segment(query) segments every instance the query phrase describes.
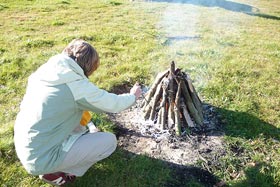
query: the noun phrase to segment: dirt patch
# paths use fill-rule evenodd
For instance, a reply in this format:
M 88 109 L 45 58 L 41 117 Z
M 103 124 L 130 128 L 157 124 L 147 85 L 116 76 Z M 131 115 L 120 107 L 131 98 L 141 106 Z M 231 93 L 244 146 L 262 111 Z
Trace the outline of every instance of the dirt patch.
M 110 92 L 117 94 L 120 94 L 129 93 L 130 87 L 129 89 L 129 85 L 125 84 L 121 84 L 123 85 L 114 86 L 114 87 L 110 89 Z
M 118 128 L 118 132 L 117 134 L 119 145 L 123 149 L 136 154 L 144 154 L 150 157 L 162 160 L 178 168 L 183 167 L 183 169 L 174 169 L 175 173 L 181 170 L 181 175 L 176 175 L 182 178 L 188 173 L 194 175 L 197 173 L 196 177 L 207 182 L 207 178 L 212 181 L 212 186 L 216 180 L 211 173 L 211 166 L 219 164 L 218 159 L 225 154 L 222 137 L 223 137 L 224 133 L 219 124 L 219 117 L 216 112 L 215 107 L 205 104 L 203 104 L 204 121 L 204 127 L 200 129 L 185 129 L 183 132 L 181 137 L 176 137 L 174 130 L 166 130 L 162 131 L 156 128 L 152 121 L 146 121 L 142 118 L 142 114 L 140 106 L 142 99 L 137 101 L 136 105 L 129 109 L 117 114 L 110 114 L 109 116 L 110 120 L 117 124 Z M 192 167 L 197 169 L 192 172 Z M 203 166 L 200 168 L 195 166 Z M 203 172 L 206 176 L 202 176 Z

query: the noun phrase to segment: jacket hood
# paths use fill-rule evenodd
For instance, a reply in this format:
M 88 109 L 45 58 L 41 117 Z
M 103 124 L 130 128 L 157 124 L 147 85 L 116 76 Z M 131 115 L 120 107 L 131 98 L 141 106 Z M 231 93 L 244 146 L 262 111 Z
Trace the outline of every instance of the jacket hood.
M 59 54 L 52 57 L 44 64 L 37 69 L 37 71 L 32 74 L 29 79 L 30 81 L 30 79 L 43 82 L 46 85 L 54 86 L 63 84 L 68 83 L 86 78 L 82 69 L 74 60 L 66 55 L 62 54 Z

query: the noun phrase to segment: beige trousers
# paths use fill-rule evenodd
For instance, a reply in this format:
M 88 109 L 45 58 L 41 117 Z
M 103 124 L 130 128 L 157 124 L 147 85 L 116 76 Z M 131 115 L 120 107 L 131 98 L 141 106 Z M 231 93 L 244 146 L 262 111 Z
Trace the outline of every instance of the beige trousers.
M 115 150 L 117 146 L 117 141 L 115 135 L 111 133 L 105 132 L 96 132 L 94 133 L 88 133 L 79 137 L 69 150 L 63 162 L 56 170 L 59 171 L 72 174 L 78 176 L 84 175 L 87 170 L 95 163 L 111 155 Z

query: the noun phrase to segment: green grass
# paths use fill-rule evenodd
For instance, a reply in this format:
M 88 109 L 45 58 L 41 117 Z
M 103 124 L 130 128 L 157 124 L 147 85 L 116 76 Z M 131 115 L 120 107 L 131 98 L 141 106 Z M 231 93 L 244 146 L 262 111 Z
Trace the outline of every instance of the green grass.
M 117 150 L 113 155 L 100 164 L 98 163 L 92 168 L 87 173 L 84 177 L 79 179 L 76 185 L 83 186 L 97 186 L 95 187 L 104 186 L 119 186 L 117 187 L 128 186 L 134 187 L 141 186 L 160 186 L 164 185 L 165 181 L 169 179 L 170 180 L 169 170 L 167 167 L 163 167 L 161 162 L 158 160 L 152 159 L 144 155 L 140 156 L 120 150 Z
M 48 186 L 35 177 L 28 175 L 21 166 L 15 154 L 13 143 L 13 126 L 20 102 L 24 94 L 28 76 L 51 56 L 60 52 L 73 38 L 82 38 L 90 42 L 99 52 L 101 59 L 101 65 L 97 72 L 89 79 L 102 88 L 109 90 L 121 85 L 131 86 L 136 81 L 149 85 L 157 73 L 167 68 L 170 61 L 174 59 L 178 66 L 190 74 L 203 101 L 215 106 L 223 117 L 225 147 L 226 153 L 220 160 L 219 164 L 210 167 L 211 172 L 230 186 L 280 186 L 280 101 L 279 97 L 280 69 L 280 11 L 278 0 L 261 0 L 257 1 L 239 0 L 239 4 L 257 7 L 258 11 L 247 12 L 237 11 L 222 5 L 210 6 L 206 4 L 157 2 L 132 2 L 121 0 L 81 1 L 71 0 L 18 0 L 12 1 L 0 0 L 0 121 L 0 186 Z M 87 174 L 76 182 L 76 186 L 163 186 L 170 183 L 173 171 L 159 160 L 152 159 L 144 155 L 135 155 L 119 148 L 112 156 L 93 166 Z M 94 116 L 94 120 L 99 121 L 103 130 L 115 132 L 115 127 L 102 116 Z M 204 186 L 200 181 L 196 179 L 179 183 L 185 186 Z M 236 1 L 226 1 L 231 4 Z

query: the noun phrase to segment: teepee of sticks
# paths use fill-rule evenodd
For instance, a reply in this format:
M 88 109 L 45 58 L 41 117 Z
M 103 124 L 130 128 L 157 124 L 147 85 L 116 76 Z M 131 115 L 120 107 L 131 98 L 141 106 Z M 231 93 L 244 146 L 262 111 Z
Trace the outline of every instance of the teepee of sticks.
M 141 106 L 145 120 L 151 120 L 162 130 L 174 128 L 177 135 L 180 136 L 182 132 L 182 128 L 197 127 L 201 127 L 203 124 L 203 120 L 202 103 L 194 87 L 190 78 L 187 74 L 183 72 L 179 69 L 175 69 L 175 63 L 172 61 L 170 65 L 170 69 L 167 70 L 158 74 L 153 84 L 145 96 L 143 102 Z

